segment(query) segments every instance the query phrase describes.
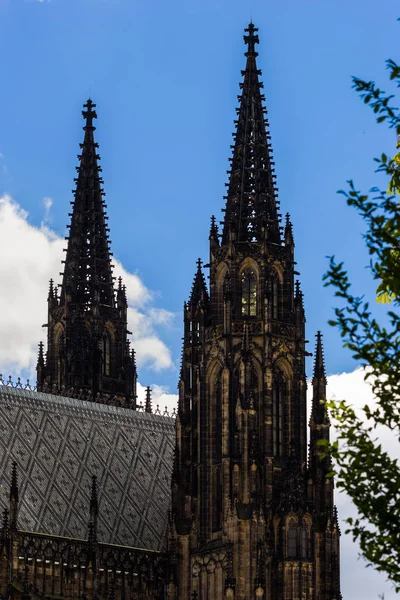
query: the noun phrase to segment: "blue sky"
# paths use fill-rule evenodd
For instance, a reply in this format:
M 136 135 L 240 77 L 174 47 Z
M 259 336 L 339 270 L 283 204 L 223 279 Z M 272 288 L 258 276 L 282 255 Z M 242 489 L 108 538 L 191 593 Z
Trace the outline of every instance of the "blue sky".
M 153 326 L 171 354 L 173 364 L 155 371 L 144 360 L 139 379 L 176 389 L 180 352 L 182 306 L 189 293 L 197 257 L 207 260 L 210 215 L 221 216 L 240 72 L 244 65 L 242 34 L 251 14 L 260 34 L 259 59 L 269 114 L 282 212 L 292 213 L 298 266 L 305 298 L 309 350 L 313 351 L 315 330 L 323 329 L 328 372 L 352 371 L 356 366 L 348 352 L 342 349 L 339 334 L 327 325 L 334 303 L 331 290 L 322 288 L 322 276 L 327 267 L 327 254 L 346 260 L 356 291 L 373 300 L 374 283 L 370 281 L 360 219 L 335 192 L 351 177 L 364 190 L 380 181 L 374 173 L 373 157 L 384 151 L 391 155 L 395 146 L 394 133 L 375 124 L 374 117 L 351 89 L 352 74 L 387 84 L 384 60 L 389 57 L 398 58 L 398 3 L 394 1 L 243 0 L 0 0 L 0 52 L 2 57 L 0 107 L 0 197 L 6 193 L 29 215 L 25 217 L 34 228 L 44 224 L 59 236 L 65 235 L 79 143 L 82 139 L 81 106 L 90 93 L 98 108 L 97 139 L 100 145 L 113 252 L 128 272 L 137 274 L 153 295 L 152 306 L 172 315 Z M 28 271 L 26 286 L 34 285 L 34 275 Z M 51 206 L 44 210 L 44 198 L 51 198 Z
M 48 1 L 0 0 L 0 51 L 3 58 L 0 104 L 1 126 L 0 150 L 5 167 L 0 182 L 0 192 L 7 192 L 29 212 L 30 223 L 39 224 L 43 213 L 42 198 L 52 198 L 51 227 L 62 236 L 65 230 L 79 143 L 82 137 L 80 109 L 90 90 L 98 109 L 97 136 L 100 145 L 114 253 L 130 271 L 137 271 L 165 309 L 179 315 L 163 334 L 177 362 L 179 356 L 181 304 L 188 295 L 197 257 L 207 260 L 209 217 L 221 212 L 240 71 L 244 66 L 242 31 L 251 13 L 260 30 L 259 65 L 263 73 L 283 213 L 290 211 L 294 224 L 296 255 L 306 302 L 309 340 L 318 328 L 324 330 L 328 370 L 336 372 L 354 367 L 350 355 L 342 351 L 339 336 L 326 325 L 333 304 L 331 291 L 322 288 L 321 279 L 327 264 L 325 256 L 333 253 L 345 259 L 359 292 L 371 292 L 374 287 L 364 266 L 368 260 L 361 240 L 362 223 L 336 192 L 350 176 L 365 189 L 376 181 L 372 157 L 382 150 L 393 151 L 394 135 L 375 123 L 372 115 L 351 89 L 351 74 L 386 81 L 384 59 L 396 55 L 398 34 L 396 2 L 281 2 L 211 1 L 54 0 Z M 176 371 L 164 372 L 162 382 L 175 387 Z

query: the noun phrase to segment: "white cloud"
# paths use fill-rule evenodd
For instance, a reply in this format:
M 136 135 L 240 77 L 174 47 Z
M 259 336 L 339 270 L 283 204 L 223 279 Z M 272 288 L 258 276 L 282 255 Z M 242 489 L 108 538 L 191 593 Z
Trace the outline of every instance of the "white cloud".
M 36 362 L 38 341 L 46 339 L 46 330 L 40 327 L 47 321 L 47 295 L 49 278 L 53 278 L 56 283 L 60 281 L 61 262 L 63 255 L 64 239 L 58 236 L 49 226 L 52 201 L 49 197 L 43 200 L 44 214 L 40 227 L 34 227 L 28 220 L 28 213 L 8 196 L 2 196 L 0 200 L 0 280 L 1 284 L 0 301 L 0 369 L 5 377 L 10 372 L 18 375 L 22 370 L 33 373 Z M 151 305 L 154 295 L 145 285 L 137 274 L 127 272 L 119 262 L 115 261 L 114 275 L 122 277 L 127 289 L 128 305 L 128 327 L 132 332 L 132 339 L 137 356 L 138 366 L 146 365 L 158 370 L 174 368 L 170 351 L 158 336 L 157 327 L 161 324 L 169 324 L 174 315 L 163 309 L 157 309 Z
M 341 542 L 341 569 L 342 591 L 343 597 L 353 600 L 378 600 L 380 594 L 385 593 L 385 600 L 389 600 L 395 596 L 392 585 L 386 581 L 386 577 L 376 571 L 371 567 L 367 567 L 364 559 L 359 557 L 359 546 L 353 542 L 351 536 L 343 534 L 346 528 L 345 518 L 356 516 L 356 510 L 349 497 L 343 492 L 336 491 L 335 500 L 337 504 L 342 533 Z M 359 411 L 366 403 L 373 405 L 374 399 L 370 385 L 364 381 L 364 371 L 361 367 L 352 372 L 333 375 L 328 377 L 327 397 L 338 400 L 345 399 Z M 382 427 L 377 429 L 376 433 L 382 443 L 391 456 L 400 458 L 400 445 L 393 435 L 387 428 Z M 309 385 L 308 404 L 310 408 L 312 393 L 311 386 Z M 335 439 L 335 432 L 333 427 L 331 438 Z

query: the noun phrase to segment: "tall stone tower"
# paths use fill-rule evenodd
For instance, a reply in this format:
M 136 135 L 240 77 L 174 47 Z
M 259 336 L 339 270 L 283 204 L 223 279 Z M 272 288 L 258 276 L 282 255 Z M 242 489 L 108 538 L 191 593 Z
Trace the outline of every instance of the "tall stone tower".
M 295 279 L 294 242 L 290 219 L 281 227 L 269 131 L 256 61 L 257 30 L 251 22 L 244 37 L 247 48 L 233 149 L 221 236 L 213 216 L 210 233 L 210 287 L 208 291 L 199 260 L 189 301 L 184 305 L 184 337 L 176 434 L 177 440 L 172 486 L 171 544 L 177 552 L 176 586 L 178 600 L 213 600 L 222 598 L 280 600 L 337 600 L 341 598 L 339 578 L 339 528 L 333 500 L 333 481 L 324 477 L 330 468 L 329 461 L 319 459 L 318 439 L 329 438 L 329 420 L 321 401 L 325 396 L 326 381 L 321 336 L 318 332 L 313 383 L 314 396 L 310 424 L 310 445 L 308 450 L 307 439 L 305 319 L 302 293 Z
M 38 389 L 44 391 L 85 390 L 91 399 L 101 402 L 112 397 L 117 404 L 134 407 L 136 399 L 136 370 L 134 354 L 131 350 L 127 336 L 127 301 L 125 289 L 120 278 L 115 290 L 108 231 L 106 209 L 99 164 L 98 145 L 94 139 L 95 104 L 89 99 L 84 107 L 85 132 L 77 169 L 76 186 L 67 241 L 66 256 L 60 294 L 51 279 L 48 296 L 47 349 L 46 357 L 40 343 L 37 370 Z

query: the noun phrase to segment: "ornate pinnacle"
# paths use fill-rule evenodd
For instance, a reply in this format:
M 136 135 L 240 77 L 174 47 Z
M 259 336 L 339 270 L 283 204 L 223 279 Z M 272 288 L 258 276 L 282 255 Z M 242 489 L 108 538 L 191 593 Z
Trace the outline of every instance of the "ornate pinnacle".
M 48 300 L 53 299 L 54 295 L 54 285 L 53 279 L 50 279 L 49 283 L 49 287 Z
M 94 474 L 92 477 L 91 493 L 90 502 L 90 510 L 91 520 L 94 524 L 95 520 L 94 517 L 97 517 L 98 513 L 98 495 L 97 482 L 97 478 Z
M 202 269 L 202 262 L 200 258 L 198 258 L 197 263 L 197 270 L 193 282 L 191 294 L 189 302 L 189 307 L 193 307 L 202 301 L 208 303 L 208 293 L 206 284 L 204 276 Z
M 313 395 L 311 417 L 310 423 L 312 422 L 321 424 L 329 421 L 327 410 L 323 402 L 326 396 L 326 385 L 327 383 L 321 332 L 319 330 L 316 335 L 316 342 L 315 353 L 314 370 L 312 382 L 313 386 Z
M 90 520 L 88 528 L 88 541 L 90 549 L 93 550 L 93 548 L 95 545 L 97 541 L 97 538 L 95 529 L 93 524 Z
M 285 245 L 289 246 L 293 245 L 293 227 L 290 219 L 290 215 L 288 212 L 286 215 L 285 229 L 284 233 L 285 241 Z
M 318 379 L 326 381 L 326 375 L 324 357 L 322 339 L 322 335 L 319 330 L 316 335 L 316 344 L 315 353 L 314 370 L 313 379 L 316 380 Z
M 12 464 L 11 480 L 10 491 L 10 525 L 11 529 L 15 531 L 17 528 L 18 506 L 19 495 L 18 488 L 17 463 L 14 461 Z
M 299 280 L 296 280 L 295 285 L 295 299 L 300 305 L 303 309 L 303 293 L 301 290 L 300 284 Z
M 218 227 L 216 221 L 216 219 L 214 215 L 212 215 L 211 220 L 210 232 L 209 237 L 210 241 L 216 242 L 215 241 L 219 242 L 218 241 Z
M 97 533 L 98 511 L 98 498 L 97 481 L 97 477 L 93 475 L 92 478 L 90 504 L 89 532 L 89 542 L 94 543 L 97 539 Z
M 38 352 L 38 356 L 37 367 L 43 367 L 44 365 L 44 346 L 43 342 L 39 342 L 38 348 L 39 348 Z
M 127 306 L 126 290 L 126 286 L 122 284 L 122 277 L 118 277 L 117 297 L 117 301 L 118 305 L 120 308 L 126 306 Z
M 145 406 L 145 412 L 151 414 L 152 412 L 151 392 L 151 390 L 150 386 L 148 386 L 146 387 Z
M 11 480 L 10 491 L 10 500 L 13 500 L 18 501 L 18 482 L 17 467 L 17 463 L 14 461 L 12 464 Z

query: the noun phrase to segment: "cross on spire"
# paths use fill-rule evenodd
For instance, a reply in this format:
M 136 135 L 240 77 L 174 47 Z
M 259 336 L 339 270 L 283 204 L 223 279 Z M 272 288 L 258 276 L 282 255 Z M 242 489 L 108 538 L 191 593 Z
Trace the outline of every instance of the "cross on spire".
M 94 104 L 90 98 L 89 98 L 84 106 L 85 110 L 82 111 L 82 115 L 85 120 L 86 118 L 86 124 L 84 129 L 89 128 L 93 128 L 94 131 L 96 127 L 93 127 L 93 119 L 97 118 L 97 114 L 95 110 L 96 104 Z
M 244 35 L 244 43 L 248 45 L 248 50 L 245 54 L 245 56 L 253 56 L 257 58 L 258 54 L 255 50 L 255 45 L 259 43 L 259 37 L 254 33 L 258 32 L 258 28 L 255 27 L 252 21 L 251 21 L 245 31 L 249 35 Z

